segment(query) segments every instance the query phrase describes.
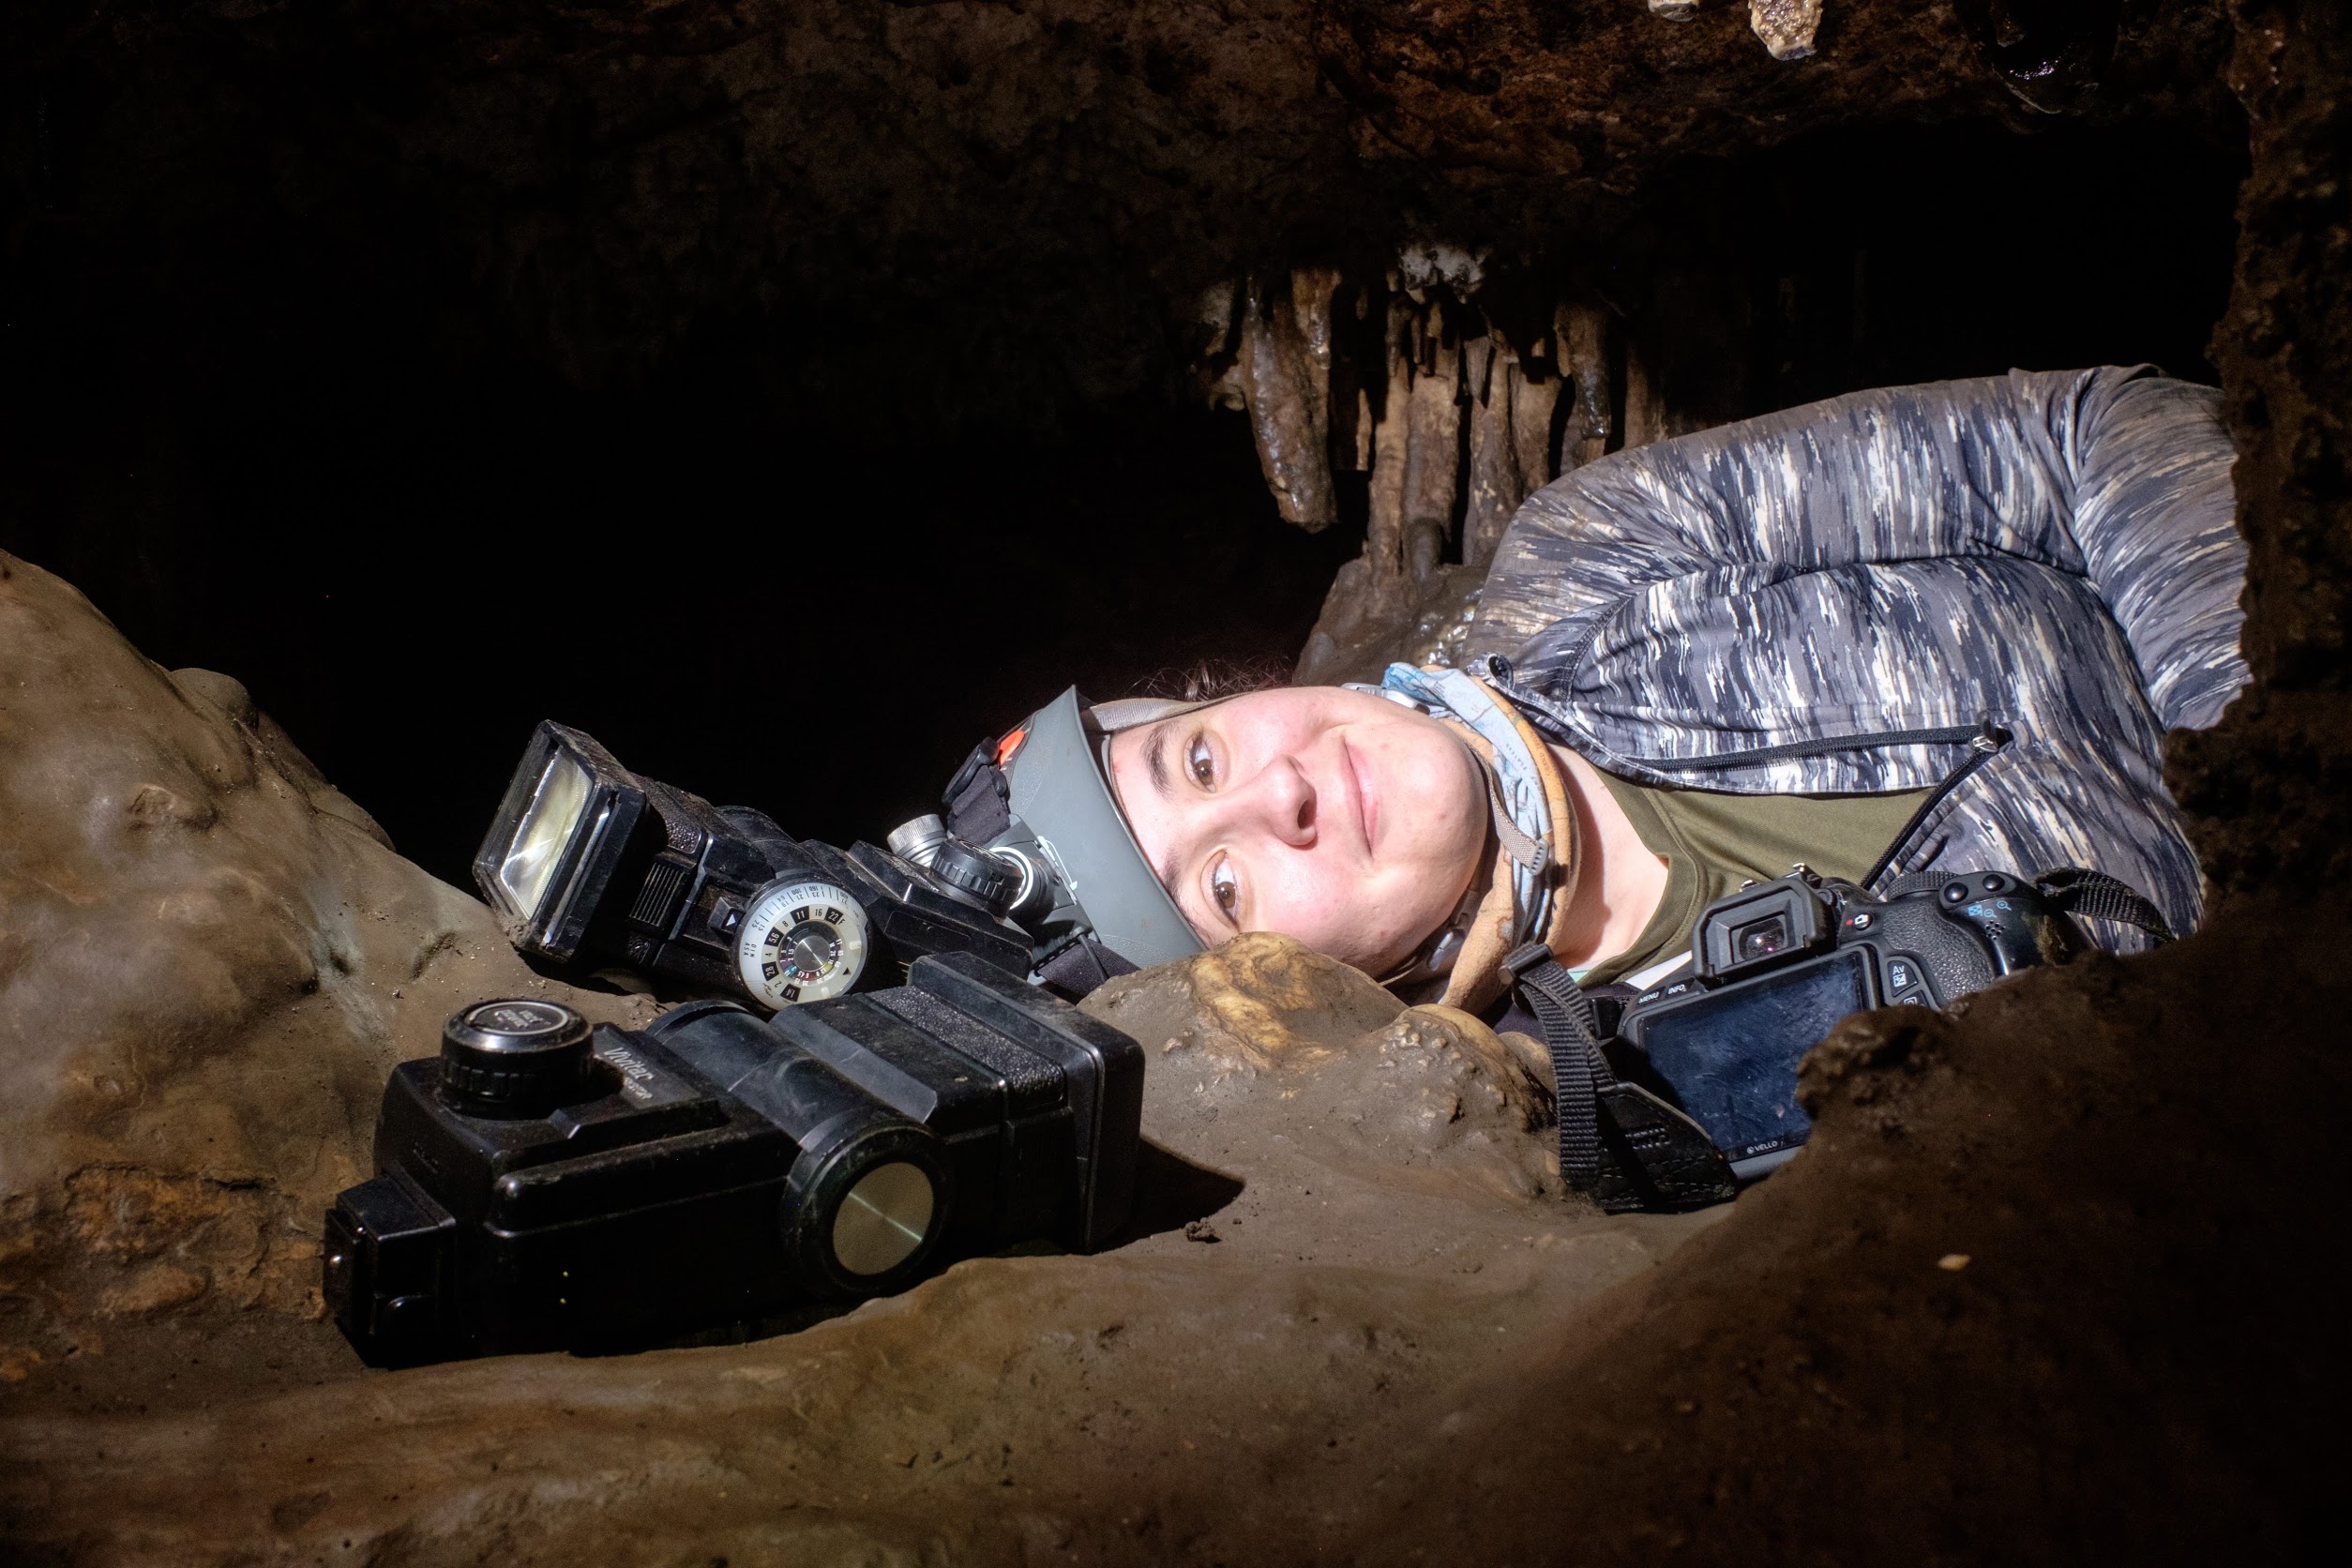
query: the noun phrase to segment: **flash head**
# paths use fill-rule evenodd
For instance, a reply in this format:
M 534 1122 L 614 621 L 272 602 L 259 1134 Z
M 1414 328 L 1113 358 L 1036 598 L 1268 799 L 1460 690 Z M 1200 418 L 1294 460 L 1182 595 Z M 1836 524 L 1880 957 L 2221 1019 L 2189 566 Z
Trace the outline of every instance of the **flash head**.
M 475 882 L 488 893 L 512 942 L 561 963 L 578 957 L 590 923 L 645 810 L 648 797 L 640 781 L 591 736 L 566 726 L 545 721 L 536 728 L 475 860 Z

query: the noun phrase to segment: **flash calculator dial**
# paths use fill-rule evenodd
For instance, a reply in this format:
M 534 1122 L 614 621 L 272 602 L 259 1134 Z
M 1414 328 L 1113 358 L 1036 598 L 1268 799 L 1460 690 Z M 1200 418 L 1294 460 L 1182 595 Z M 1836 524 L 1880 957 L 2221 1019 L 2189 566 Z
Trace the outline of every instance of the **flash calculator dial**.
M 863 906 L 838 886 L 817 879 L 771 883 L 754 897 L 738 939 L 737 962 L 741 982 L 754 998 L 771 1009 L 828 999 L 850 991 L 863 972 L 869 952 L 869 927 Z

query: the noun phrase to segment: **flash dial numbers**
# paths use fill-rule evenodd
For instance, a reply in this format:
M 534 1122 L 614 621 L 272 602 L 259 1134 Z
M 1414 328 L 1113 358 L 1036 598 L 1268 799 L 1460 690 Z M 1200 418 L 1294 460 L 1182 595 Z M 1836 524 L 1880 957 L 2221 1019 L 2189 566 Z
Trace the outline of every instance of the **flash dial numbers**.
M 821 881 L 773 883 L 756 895 L 744 923 L 737 948 L 738 977 L 754 999 L 772 1008 L 828 999 L 851 990 L 863 972 L 868 954 L 869 931 L 863 907 L 840 887 Z

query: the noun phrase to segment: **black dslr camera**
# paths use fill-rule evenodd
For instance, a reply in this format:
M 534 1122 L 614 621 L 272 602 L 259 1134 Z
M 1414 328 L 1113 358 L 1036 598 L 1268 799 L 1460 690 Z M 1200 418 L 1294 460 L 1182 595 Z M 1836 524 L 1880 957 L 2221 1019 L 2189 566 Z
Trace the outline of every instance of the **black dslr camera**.
M 569 1008 L 535 999 L 479 1002 L 448 1021 L 439 1059 L 402 1063 L 387 1086 L 375 1135 L 376 1178 L 342 1192 L 326 1217 L 324 1293 L 340 1329 L 368 1361 L 384 1365 L 532 1349 L 626 1348 L 728 1325 L 767 1323 L 792 1308 L 903 1289 L 946 1258 L 1042 1238 L 1085 1252 L 1106 1242 L 1129 1214 L 1138 1153 L 1143 1061 L 1136 1041 L 968 953 L 917 958 L 906 986 L 785 1009 L 769 1021 L 729 1001 L 690 1002 L 635 1033 L 588 1023 Z
M 2074 922 L 2031 883 L 1998 872 L 1957 874 L 1877 900 L 1852 884 L 1800 871 L 1741 891 L 1706 907 L 1693 928 L 1692 976 L 1642 993 L 1624 1006 L 1616 1033 L 1638 1052 L 1629 1074 L 1672 1102 L 1707 1131 L 1739 1180 L 1756 1178 L 1791 1156 L 1810 1133 L 1810 1121 L 1795 1102 L 1796 1064 L 1841 1018 L 1883 1004 L 1915 1003 L 1938 1008 L 2022 968 L 2065 961 L 2088 944 Z
M 474 863 L 475 879 L 517 948 L 560 966 L 587 966 L 597 958 L 703 988 L 732 991 L 769 1010 L 902 981 L 917 957 L 954 951 L 973 953 L 1018 976 L 1031 972 L 1032 937 L 1007 916 L 1038 897 L 1034 868 L 1011 852 L 987 853 L 952 837 L 929 817 L 894 833 L 891 850 L 861 842 L 848 851 L 788 837 L 769 817 L 742 807 L 715 807 L 703 798 L 629 772 L 588 734 L 548 721 L 535 731 Z

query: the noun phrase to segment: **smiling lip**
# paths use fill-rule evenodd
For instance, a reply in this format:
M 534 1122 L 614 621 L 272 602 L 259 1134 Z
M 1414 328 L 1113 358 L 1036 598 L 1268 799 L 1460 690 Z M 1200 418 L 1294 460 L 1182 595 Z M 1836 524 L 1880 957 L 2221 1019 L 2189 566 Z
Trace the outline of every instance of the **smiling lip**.
M 1366 859 L 1371 858 L 1377 822 L 1377 804 L 1368 786 L 1359 759 L 1343 737 L 1340 743 Z

